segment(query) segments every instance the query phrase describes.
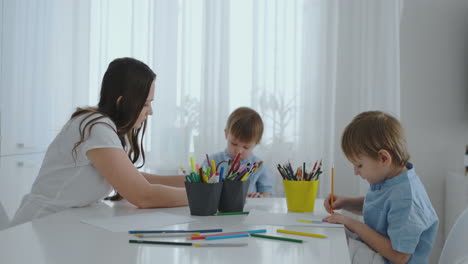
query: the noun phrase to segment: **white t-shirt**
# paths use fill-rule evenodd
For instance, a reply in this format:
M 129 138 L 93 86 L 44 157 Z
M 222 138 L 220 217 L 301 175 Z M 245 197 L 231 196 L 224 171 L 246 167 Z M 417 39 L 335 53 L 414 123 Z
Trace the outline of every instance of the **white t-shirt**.
M 88 115 L 84 114 L 73 119 L 67 123 L 49 146 L 43 161 L 41 168 L 29 194 L 25 195 L 19 208 L 15 216 L 9 226 L 16 225 L 49 215 L 72 207 L 80 207 L 88 205 L 101 199 L 110 193 L 112 187 L 98 172 L 91 163 L 86 154 L 86 151 L 97 148 L 118 148 L 123 149 L 122 145 L 115 131 L 116 126 L 108 117 L 97 120 L 91 130 L 91 134 L 87 140 L 88 133 L 88 127 L 85 132 L 85 141 L 76 148 L 76 161 L 71 153 L 75 143 L 80 139 L 79 129 L 81 121 Z M 90 120 L 101 115 L 95 114 L 83 121 L 82 127 Z

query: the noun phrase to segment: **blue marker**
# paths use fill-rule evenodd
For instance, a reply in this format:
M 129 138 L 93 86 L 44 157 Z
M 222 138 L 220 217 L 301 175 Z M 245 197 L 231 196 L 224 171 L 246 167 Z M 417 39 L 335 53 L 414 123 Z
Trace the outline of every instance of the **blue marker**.
M 223 179 L 224 167 L 221 167 L 219 178 L 219 182 L 222 182 Z

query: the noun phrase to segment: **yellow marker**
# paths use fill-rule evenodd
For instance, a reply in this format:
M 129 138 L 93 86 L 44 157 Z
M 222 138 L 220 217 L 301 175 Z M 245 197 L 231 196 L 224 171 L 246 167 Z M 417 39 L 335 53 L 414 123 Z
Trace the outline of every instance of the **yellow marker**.
M 214 160 L 211 160 L 212 174 L 216 175 L 216 165 Z
M 190 161 L 191 167 L 192 172 L 195 172 L 195 165 L 194 158 L 192 157 L 190 157 Z
M 207 175 L 206 176 L 205 172 L 203 172 L 202 175 L 203 182 L 208 183 L 209 183 L 209 179 Z
M 286 230 L 278 229 L 277 232 L 282 233 L 297 235 L 313 237 L 320 238 L 327 238 L 327 236 L 318 234 L 309 233 L 301 232 Z
M 241 181 L 245 181 L 247 178 L 250 172 L 249 170 L 246 174 L 245 172 L 245 174 L 241 179 Z

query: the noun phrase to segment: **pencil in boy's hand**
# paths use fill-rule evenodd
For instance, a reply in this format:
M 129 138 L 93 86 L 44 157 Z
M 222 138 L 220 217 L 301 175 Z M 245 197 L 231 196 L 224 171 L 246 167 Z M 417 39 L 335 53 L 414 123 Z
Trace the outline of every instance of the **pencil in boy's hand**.
M 334 165 L 332 165 L 331 172 L 331 187 L 330 204 L 331 211 L 332 215 L 334 213 L 333 209 L 334 197 Z

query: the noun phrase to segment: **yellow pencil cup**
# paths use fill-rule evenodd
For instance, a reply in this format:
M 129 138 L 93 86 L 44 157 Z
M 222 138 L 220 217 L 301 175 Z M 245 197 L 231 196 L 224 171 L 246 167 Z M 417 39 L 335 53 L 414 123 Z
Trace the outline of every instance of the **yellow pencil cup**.
M 313 212 L 318 188 L 319 180 L 311 181 L 297 181 L 283 180 L 283 184 L 285 192 L 288 210 L 294 212 Z

